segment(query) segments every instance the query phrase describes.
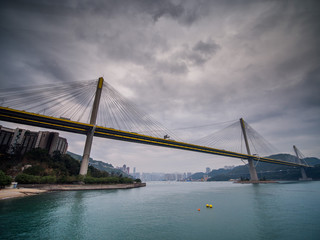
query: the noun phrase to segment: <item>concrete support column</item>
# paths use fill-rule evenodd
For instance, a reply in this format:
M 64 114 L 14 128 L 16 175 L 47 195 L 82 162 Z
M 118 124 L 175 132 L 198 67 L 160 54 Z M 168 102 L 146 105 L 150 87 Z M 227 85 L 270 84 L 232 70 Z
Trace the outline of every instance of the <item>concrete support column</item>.
M 302 177 L 298 179 L 301 181 L 309 181 L 313 179 L 309 178 L 308 178 L 304 167 L 299 168 L 301 169 L 301 175 Z M 294 144 L 293 148 L 295 152 L 296 156 L 297 157 L 300 164 L 302 164 L 301 160 L 299 156 L 297 147 Z
M 98 110 L 102 91 L 103 83 L 104 79 L 100 76 L 98 83 L 96 91 L 96 93 L 94 101 L 90 120 L 90 124 L 94 125 L 92 129 L 87 133 L 87 136 L 84 149 L 81 165 L 80 170 L 80 175 L 86 175 L 87 173 L 89 160 L 94 133 Z
M 301 180 L 308 180 L 308 178 L 306 174 L 305 168 L 301 167 L 301 172 L 302 178 L 298 179 Z
M 86 175 L 87 173 L 89 161 L 90 154 L 92 145 L 95 128 L 94 126 L 91 131 L 87 133 L 87 135 L 84 150 L 82 160 L 81 162 L 80 173 L 78 174 L 82 175 Z
M 249 158 L 248 160 L 250 176 L 250 180 L 253 181 L 257 181 L 259 180 L 257 174 L 254 164 L 254 163 L 253 159 Z M 240 122 L 240 123 L 243 135 L 245 142 L 246 147 L 248 155 L 251 155 L 251 153 L 249 145 L 245 128 L 245 124 L 243 119 L 241 117 Z

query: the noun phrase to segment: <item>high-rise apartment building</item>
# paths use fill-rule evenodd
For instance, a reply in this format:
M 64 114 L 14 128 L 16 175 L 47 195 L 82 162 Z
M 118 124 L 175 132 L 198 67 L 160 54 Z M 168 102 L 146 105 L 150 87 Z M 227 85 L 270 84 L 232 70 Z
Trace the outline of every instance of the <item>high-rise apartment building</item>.
M 35 145 L 35 148 L 39 148 L 46 149 L 48 150 L 49 154 L 51 154 L 56 151 L 58 151 L 64 154 L 67 152 L 68 144 L 66 139 L 64 138 L 59 137 L 59 133 L 56 132 L 40 131 L 38 135 L 38 137 L 37 141 Z
M 58 151 L 64 154 L 67 152 L 68 144 L 66 138 L 59 137 L 59 133 L 55 132 L 44 131 L 36 132 L 18 128 L 14 129 L 6 128 L 0 125 L 0 152 L 6 152 L 10 154 L 18 153 L 23 154 L 31 150 L 32 149 L 39 148 L 48 150 L 49 154 L 53 154 L 53 152 Z

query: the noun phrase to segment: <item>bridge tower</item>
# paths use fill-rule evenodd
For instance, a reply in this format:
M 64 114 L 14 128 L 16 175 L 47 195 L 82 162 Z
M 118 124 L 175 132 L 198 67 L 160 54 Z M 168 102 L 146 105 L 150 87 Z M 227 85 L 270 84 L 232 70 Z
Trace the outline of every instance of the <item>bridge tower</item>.
M 255 168 L 254 163 L 252 158 L 248 158 L 249 169 L 250 175 L 250 180 L 253 181 L 258 181 L 258 178 L 257 173 Z M 245 123 L 243 119 L 241 117 L 240 122 L 240 123 L 244 139 L 248 155 L 251 155 L 251 153 L 247 137 Z
M 92 125 L 94 125 L 92 129 L 88 131 L 85 144 L 82 160 L 79 174 L 82 175 L 86 175 L 88 170 L 89 158 L 91 150 L 93 139 L 98 110 L 100 101 L 103 84 L 104 78 L 100 77 L 97 85 L 95 97 L 93 105 L 91 114 L 90 123 Z
M 299 178 L 300 181 L 311 181 L 312 179 L 313 178 L 308 178 L 306 174 L 305 167 L 301 167 L 300 170 L 301 168 L 301 172 L 302 178 Z M 298 163 L 301 164 L 302 164 L 301 158 L 299 156 L 298 152 L 299 152 L 296 146 L 294 144 L 293 148 L 295 153 L 298 160 Z

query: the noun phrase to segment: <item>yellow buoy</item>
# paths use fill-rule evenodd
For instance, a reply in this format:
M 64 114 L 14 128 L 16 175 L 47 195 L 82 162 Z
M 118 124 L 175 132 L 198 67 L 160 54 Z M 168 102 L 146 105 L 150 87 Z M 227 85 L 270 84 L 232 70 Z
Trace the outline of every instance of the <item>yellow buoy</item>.
M 209 204 L 206 204 L 207 209 L 209 206 Z
M 212 205 L 210 205 L 210 208 L 212 208 Z

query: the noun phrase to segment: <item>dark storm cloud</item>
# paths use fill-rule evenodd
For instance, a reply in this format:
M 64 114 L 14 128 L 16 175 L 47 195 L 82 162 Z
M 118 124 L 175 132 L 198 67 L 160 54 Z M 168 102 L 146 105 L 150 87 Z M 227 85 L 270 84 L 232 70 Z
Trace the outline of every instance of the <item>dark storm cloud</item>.
M 51 74 L 51 75 L 53 79 L 62 80 L 72 80 L 73 77 L 71 72 L 66 69 L 66 67 L 61 61 L 57 61 L 56 59 L 48 57 L 43 57 L 42 59 L 34 62 L 30 62 L 29 61 L 28 66 L 36 71 L 41 72 L 45 74 Z
M 295 84 L 290 86 L 285 90 L 288 101 L 286 106 L 294 105 L 292 107 L 302 112 L 306 109 L 314 108 L 319 110 L 320 102 L 320 96 L 319 92 L 320 88 L 320 67 L 315 68 L 317 69 L 313 69 L 305 73 L 305 74 L 299 82 Z
M 197 65 L 202 65 L 212 58 L 211 57 L 220 49 L 220 48 L 221 47 L 212 40 L 208 40 L 207 42 L 203 42 L 201 39 L 192 49 L 192 53 L 190 54 L 190 58 L 193 63 Z
M 170 1 L 70 1 L 60 2 L 44 1 L 40 2 L 36 1 L 2 1 L 2 28 L 10 33 L 4 34 L 1 40 L 10 56 L 22 59 L 28 67 L 29 72 L 33 67 L 35 71 L 41 70 L 58 79 L 70 78 L 70 73 L 63 71 L 62 67 L 68 65 L 68 58 L 85 58 L 80 48 L 79 40 L 96 46 L 96 53 L 106 61 L 124 61 L 142 65 L 162 67 L 172 73 L 187 73 L 187 67 L 182 58 L 174 62 L 170 59 L 157 61 L 154 55 L 154 51 L 170 51 L 164 36 L 146 33 L 145 28 L 152 27 L 153 21 L 157 22 L 162 18 L 168 17 L 176 20 L 182 24 L 191 24 L 196 18 L 196 8 L 189 4 L 174 3 Z M 183 53 L 187 62 L 200 65 L 204 64 L 210 57 L 210 49 L 207 53 L 196 50 Z M 150 22 L 142 22 L 146 19 L 140 19 L 142 15 L 149 16 Z M 48 58 L 47 55 L 56 54 L 54 61 L 53 57 Z M 134 28 L 128 28 L 129 24 L 134 24 Z M 90 60 L 83 59 L 84 63 Z
M 204 42 L 200 40 L 192 49 L 192 50 L 200 53 L 204 55 L 210 55 L 216 52 L 220 47 L 220 46 L 216 44 L 213 40 L 210 40 L 206 42 Z
M 152 59 L 154 60 L 152 68 L 154 69 L 155 73 L 160 71 L 163 73 L 168 73 L 174 75 L 183 75 L 188 73 L 190 68 L 195 66 L 198 67 L 205 65 L 208 61 L 212 59 L 212 58 L 221 47 L 217 44 L 211 39 L 205 41 L 200 40 L 191 48 L 187 45 L 182 46 L 182 48 L 174 52 L 164 60 Z M 150 65 L 146 63 L 147 67 Z
M 155 22 L 159 20 L 159 18 L 165 15 L 169 16 L 173 18 L 177 18 L 181 17 L 184 12 L 184 8 L 180 5 L 176 5 L 174 4 L 169 1 L 151 1 L 151 5 L 152 5 L 150 10 L 148 10 L 152 15 Z
M 11 75 L 16 75 L 16 78 L 23 76 L 24 83 L 31 83 L 35 81 L 37 75 L 57 81 L 72 79 L 73 77 L 66 64 L 64 56 L 59 57 L 59 52 L 67 53 L 70 40 L 66 34 L 62 40 L 62 35 L 64 31 L 60 31 L 66 16 L 70 17 L 72 10 L 65 5 L 61 6 L 53 4 L 49 1 L 48 2 L 30 1 L 2 1 L 0 10 L 1 20 L 0 26 L 1 30 L 1 35 L 0 40 L 2 48 L 2 61 L 9 61 L 5 66 L 6 70 L 1 72 L 1 78 L 4 79 Z

